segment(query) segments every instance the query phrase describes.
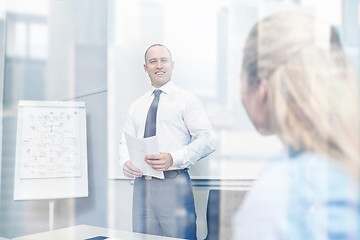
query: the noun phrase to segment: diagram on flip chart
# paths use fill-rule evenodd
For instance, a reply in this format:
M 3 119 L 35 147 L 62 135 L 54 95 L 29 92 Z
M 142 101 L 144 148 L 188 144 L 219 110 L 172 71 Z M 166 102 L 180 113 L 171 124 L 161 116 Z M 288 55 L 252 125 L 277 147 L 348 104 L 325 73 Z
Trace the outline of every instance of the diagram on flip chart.
M 21 151 L 21 178 L 42 178 L 65 177 L 77 177 L 81 176 L 80 160 L 79 156 L 80 152 L 79 137 L 79 110 L 76 108 L 42 108 L 28 107 L 23 109 L 22 114 L 23 122 L 21 140 L 22 147 Z
M 87 148 L 86 125 L 86 111 L 85 102 L 65 101 L 19 101 L 18 110 L 17 128 L 16 151 L 14 182 L 14 200 L 26 200 L 49 199 L 84 197 L 88 196 Z

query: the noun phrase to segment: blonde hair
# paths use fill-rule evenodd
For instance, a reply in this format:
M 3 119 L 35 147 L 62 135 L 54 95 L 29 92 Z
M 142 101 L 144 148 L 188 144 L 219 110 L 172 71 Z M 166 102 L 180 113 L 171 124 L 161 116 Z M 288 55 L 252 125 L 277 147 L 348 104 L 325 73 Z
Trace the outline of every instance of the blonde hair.
M 282 12 L 271 16 L 256 24 L 251 31 L 245 44 L 243 60 L 243 68 L 248 77 L 248 82 L 250 86 L 256 83 L 255 79 L 266 79 L 273 97 L 270 101 L 275 111 L 275 117 L 280 129 L 279 136 L 285 143 L 290 145 L 297 150 L 301 150 L 315 152 L 340 162 L 352 170 L 358 171 L 358 88 L 356 71 L 343 52 L 336 30 L 329 25 L 317 19 L 312 14 L 301 12 Z

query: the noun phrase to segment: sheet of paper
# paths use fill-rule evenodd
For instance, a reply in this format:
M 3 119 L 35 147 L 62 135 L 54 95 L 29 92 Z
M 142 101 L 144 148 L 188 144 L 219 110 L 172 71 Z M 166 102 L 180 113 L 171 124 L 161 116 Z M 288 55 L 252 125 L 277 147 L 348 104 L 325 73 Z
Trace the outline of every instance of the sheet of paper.
M 159 178 L 164 179 L 164 175 L 162 171 L 159 171 L 155 170 L 148 165 L 145 161 L 145 156 L 147 155 L 156 154 L 160 154 L 159 150 L 157 136 L 145 138 L 135 138 L 125 133 L 125 137 L 131 161 L 134 166 L 140 169 L 141 172 L 145 175 L 151 176 Z

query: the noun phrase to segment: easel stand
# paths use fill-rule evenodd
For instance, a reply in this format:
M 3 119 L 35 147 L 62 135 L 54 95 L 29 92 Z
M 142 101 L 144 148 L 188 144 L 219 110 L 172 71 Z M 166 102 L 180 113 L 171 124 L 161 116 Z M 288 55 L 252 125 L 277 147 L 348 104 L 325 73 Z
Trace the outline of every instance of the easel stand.
M 50 200 L 49 203 L 49 231 L 52 231 L 54 228 L 54 200 Z

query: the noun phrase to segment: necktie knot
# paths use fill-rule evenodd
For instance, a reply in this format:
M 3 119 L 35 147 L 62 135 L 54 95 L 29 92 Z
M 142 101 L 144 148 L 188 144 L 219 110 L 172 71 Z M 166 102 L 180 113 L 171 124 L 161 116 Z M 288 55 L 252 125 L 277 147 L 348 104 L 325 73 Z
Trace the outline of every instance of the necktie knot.
M 158 97 L 162 92 L 162 90 L 158 89 L 157 88 L 154 92 L 155 97 Z

